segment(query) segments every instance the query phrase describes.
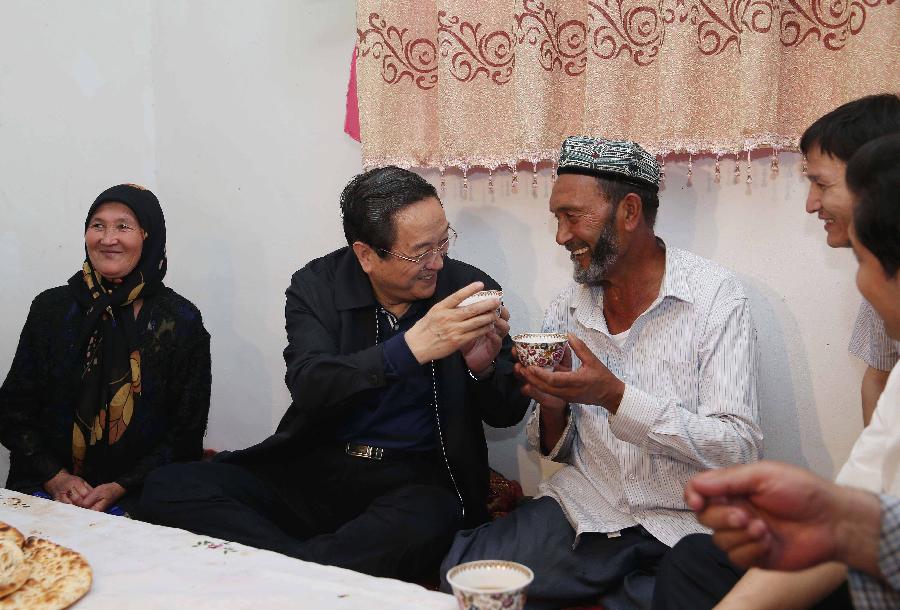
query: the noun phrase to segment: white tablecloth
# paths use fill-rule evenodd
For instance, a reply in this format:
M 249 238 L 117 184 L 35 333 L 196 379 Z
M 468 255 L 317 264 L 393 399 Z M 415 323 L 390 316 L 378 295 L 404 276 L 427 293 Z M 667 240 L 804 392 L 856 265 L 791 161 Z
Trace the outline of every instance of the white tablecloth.
M 279 554 L 195 534 L 182 530 L 152 525 L 0 489 L 0 520 L 9 523 L 26 535 L 40 536 L 81 553 L 92 566 L 93 588 L 76 606 L 76 610 L 165 608 L 169 609 L 257 609 L 284 608 L 342 610 L 414 609 L 419 610 L 455 610 L 457 606 L 453 597 L 400 581 L 372 577 L 348 570 L 305 562 Z

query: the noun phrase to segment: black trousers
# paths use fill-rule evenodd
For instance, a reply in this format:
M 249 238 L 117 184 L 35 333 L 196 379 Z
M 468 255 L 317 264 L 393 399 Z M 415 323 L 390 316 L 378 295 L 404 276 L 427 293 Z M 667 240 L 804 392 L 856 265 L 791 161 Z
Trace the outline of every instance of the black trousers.
M 712 608 L 720 602 L 746 572 L 729 561 L 726 553 L 715 546 L 709 534 L 695 534 L 683 538 L 665 556 L 659 567 L 653 601 L 653 610 L 700 610 Z M 845 610 L 853 607 L 846 582 L 812 608 L 819 610 Z
M 378 461 L 346 455 L 341 448 L 335 447 L 306 460 L 303 469 L 283 467 L 282 476 L 308 492 L 301 506 L 287 504 L 269 485 L 245 467 L 221 462 L 172 464 L 153 471 L 145 482 L 137 514 L 142 519 L 281 553 L 311 562 L 342 567 L 377 576 L 414 580 L 436 577 L 440 562 L 462 522 L 460 503 L 450 487 L 442 461 L 422 458 Z

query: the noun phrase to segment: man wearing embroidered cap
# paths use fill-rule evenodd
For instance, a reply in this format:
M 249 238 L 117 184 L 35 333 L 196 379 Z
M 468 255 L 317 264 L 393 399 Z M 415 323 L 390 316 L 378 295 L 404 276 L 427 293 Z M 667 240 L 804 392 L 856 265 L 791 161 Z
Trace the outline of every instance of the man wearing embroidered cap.
M 540 486 L 538 496 L 503 519 L 458 534 L 443 566 L 444 572 L 457 563 L 484 558 L 508 559 L 527 564 L 534 572 L 527 608 L 552 608 L 599 602 L 607 609 L 650 607 L 656 566 L 666 551 L 686 534 L 705 531 L 683 501 L 684 484 L 701 470 L 758 460 L 763 442 L 757 419 L 757 358 L 755 332 L 747 298 L 740 283 L 729 271 L 692 253 L 668 246 L 653 233 L 658 204 L 659 167 L 653 156 L 634 142 L 577 136 L 568 138 L 562 145 L 557 179 L 550 198 L 550 210 L 558 221 L 556 241 L 571 253 L 575 280 L 547 308 L 544 331 L 568 333 L 571 350 L 554 371 L 516 365 L 516 370 L 535 405 L 527 430 L 530 445 L 563 467 Z

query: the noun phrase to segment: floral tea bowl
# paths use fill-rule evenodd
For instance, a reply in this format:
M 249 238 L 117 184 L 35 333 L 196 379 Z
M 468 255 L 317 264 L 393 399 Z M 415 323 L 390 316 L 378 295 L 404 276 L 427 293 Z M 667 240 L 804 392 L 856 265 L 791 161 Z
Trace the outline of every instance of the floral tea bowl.
M 516 335 L 512 339 L 516 347 L 516 353 L 523 366 L 537 366 L 548 369 L 553 369 L 561 362 L 568 342 L 565 334 L 559 333 L 525 333 Z
M 516 562 L 501 560 L 480 560 L 461 564 L 449 570 L 447 574 L 447 579 L 457 600 L 460 610 L 523 610 L 526 598 L 526 589 L 533 579 L 533 572 L 527 567 Z

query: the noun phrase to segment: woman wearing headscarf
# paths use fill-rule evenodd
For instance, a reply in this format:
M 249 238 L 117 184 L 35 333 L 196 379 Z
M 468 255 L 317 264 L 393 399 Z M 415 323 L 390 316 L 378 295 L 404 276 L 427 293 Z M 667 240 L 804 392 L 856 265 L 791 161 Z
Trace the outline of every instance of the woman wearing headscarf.
M 65 285 L 44 291 L 32 302 L 10 370 L 0 390 L 0 442 L 11 451 L 8 488 L 95 510 L 129 509 L 136 503 L 144 477 L 152 469 L 165 463 L 200 459 L 208 414 L 211 381 L 209 339 L 197 307 L 162 283 L 167 269 L 165 225 L 160 203 L 152 192 L 137 185 L 124 184 L 109 188 L 97 197 L 87 214 L 84 233 L 86 257 L 81 269 Z

